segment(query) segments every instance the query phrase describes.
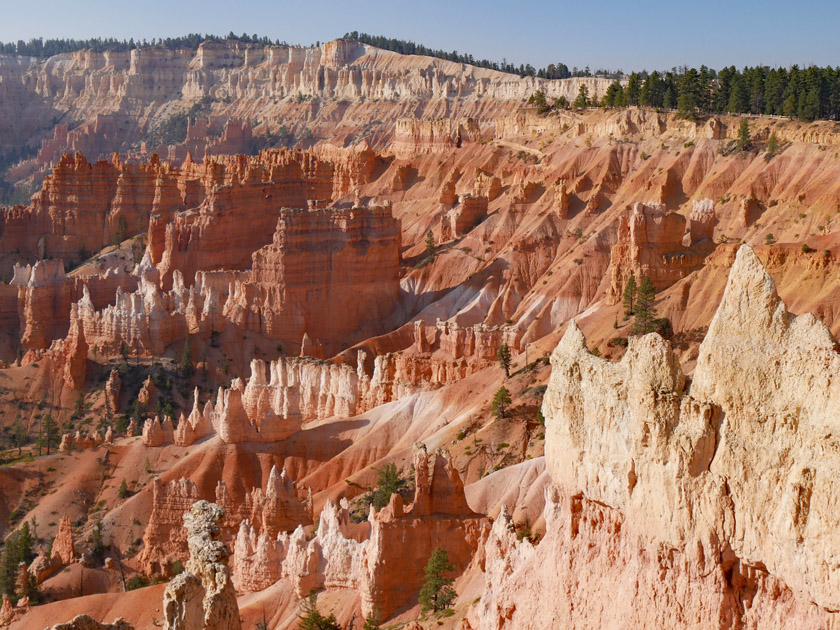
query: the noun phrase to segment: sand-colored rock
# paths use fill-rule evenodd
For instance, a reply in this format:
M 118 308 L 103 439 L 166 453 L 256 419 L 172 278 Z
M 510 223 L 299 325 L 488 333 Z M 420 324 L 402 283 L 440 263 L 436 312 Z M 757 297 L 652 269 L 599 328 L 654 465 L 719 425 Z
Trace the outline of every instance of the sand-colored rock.
M 487 215 L 488 197 L 467 194 L 458 196 L 458 202 L 456 206 L 446 212 L 441 218 L 440 231 L 441 235 L 440 240 L 444 242 L 463 236 L 484 219 Z
M 117 369 L 112 369 L 105 386 L 105 394 L 111 413 L 117 414 L 119 410 L 119 397 L 120 395 L 122 382 Z
M 501 514 L 487 545 L 487 591 L 475 613 L 481 628 L 594 627 L 623 623 L 637 627 L 656 625 L 684 628 L 787 627 L 793 619 L 798 627 L 825 627 L 837 622 L 836 571 L 821 560 L 838 554 L 836 511 L 830 508 L 838 462 L 834 450 L 825 448 L 840 392 L 829 376 L 840 368 L 840 358 L 828 329 L 811 315 L 791 316 L 778 298 L 773 281 L 749 247 L 742 246 L 732 268 L 724 296 L 703 343 L 690 389 L 669 345 L 656 334 L 631 339 L 628 353 L 616 364 L 590 355 L 581 332 L 573 322 L 552 355 L 552 376 L 542 409 L 547 419 L 546 462 L 556 488 L 549 488 L 545 507 L 546 536 L 535 549 L 513 539 L 509 515 Z
M 63 515 L 59 523 L 58 532 L 52 545 L 51 558 L 60 560 L 63 565 L 70 564 L 76 560 L 75 549 L 73 538 L 72 524 L 68 515 Z
M 219 523 L 225 516 L 224 510 L 219 506 L 202 500 L 194 503 L 184 517 L 189 555 L 184 571 L 172 580 L 164 593 L 164 630 L 239 630 L 241 626 L 236 596 L 230 577 L 228 562 L 229 550 L 219 538 Z

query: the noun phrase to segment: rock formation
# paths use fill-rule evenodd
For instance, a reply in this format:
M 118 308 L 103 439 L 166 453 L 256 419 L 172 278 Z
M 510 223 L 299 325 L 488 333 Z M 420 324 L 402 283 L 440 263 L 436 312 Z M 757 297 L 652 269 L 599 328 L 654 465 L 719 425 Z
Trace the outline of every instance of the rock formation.
M 251 330 L 295 347 L 300 343 L 305 333 L 327 345 L 344 340 L 366 322 L 375 322 L 390 315 L 399 295 L 400 222 L 392 217 L 391 207 L 367 207 L 342 210 L 280 210 L 272 243 L 254 253 L 250 274 L 242 280 L 234 283 L 224 307 L 224 316 L 244 330 Z M 333 307 L 342 303 L 340 310 Z
M 143 165 L 123 164 L 116 155 L 109 161 L 102 160 L 92 165 L 78 151 L 75 155 L 65 154 L 45 181 L 42 190 L 33 195 L 31 205 L 25 208 L 20 206 L 5 211 L 0 219 L 0 249 L 19 249 L 24 256 L 73 260 L 85 258 L 121 236 L 125 238 L 146 227 L 151 211 L 171 210 L 182 202 L 177 195 L 176 170 L 156 158 Z M 155 201 L 172 199 L 160 190 L 168 185 L 176 194 L 171 205 L 156 206 Z
M 57 624 L 51 630 L 135 630 L 133 626 L 121 618 L 115 619 L 113 623 L 100 623 L 87 614 L 80 614 L 68 622 Z
M 222 481 L 218 483 L 215 492 L 215 502 L 223 508 L 225 514 L 219 525 L 220 539 L 231 543 L 245 520 L 258 532 L 270 538 L 276 538 L 280 533 L 292 530 L 300 524 L 308 524 L 312 521 L 311 504 L 298 498 L 295 486 L 284 470 L 280 473 L 272 466 L 264 491 L 258 487 L 246 492 L 244 496 L 233 496 Z M 139 559 L 144 571 L 149 575 L 158 574 L 169 575 L 173 562 L 185 560 L 187 552 L 187 541 L 181 521 L 183 516 L 196 501 L 203 498 L 192 481 L 184 478 L 164 484 L 157 479 L 153 483 L 152 510 L 144 538 L 144 547 Z
M 105 396 L 111 413 L 117 413 L 119 410 L 119 400 L 122 382 L 117 369 L 113 369 L 110 373 L 105 388 Z
M 404 509 L 400 494 L 392 495 L 389 505 L 379 512 L 371 507 L 365 539 L 359 542 L 360 532 L 352 532 L 346 507 L 338 508 L 329 501 L 320 515 L 317 535 L 309 542 L 302 528 L 276 538 L 257 536 L 246 527 L 242 528 L 237 538 L 238 555 L 235 561 L 238 583 L 244 588 L 265 588 L 277 573 L 267 571 L 262 562 L 282 563 L 282 576 L 289 580 L 298 596 L 304 598 L 312 588 L 350 588 L 360 590 L 363 614 L 376 613 L 385 619 L 415 597 L 423 581 L 423 567 L 436 546 L 447 551 L 457 574 L 464 570 L 486 538 L 490 527 L 488 519 L 472 512 L 467 505 L 460 477 L 447 456 L 440 452 L 429 458 L 424 445 L 415 448 L 414 463 L 416 486 L 414 501 Z
M 166 588 L 163 601 L 165 630 L 239 630 L 241 626 L 236 596 L 230 577 L 228 562 L 229 551 L 219 537 L 219 523 L 226 514 L 220 506 L 202 500 L 195 503 L 183 517 L 189 554 L 184 571 L 175 577 Z
M 774 283 L 749 247 L 742 246 L 730 273 L 724 296 L 703 343 L 690 388 L 668 343 L 655 334 L 632 338 L 627 354 L 616 364 L 590 355 L 578 326 L 572 323 L 551 357 L 552 375 L 542 408 L 547 421 L 546 452 L 548 470 L 557 488 L 548 489 L 545 512 L 546 536 L 537 547 L 515 541 L 509 515 L 501 513 L 486 547 L 487 589 L 474 614 L 480 628 L 522 627 L 591 628 L 621 624 L 686 628 L 783 627 L 826 627 L 838 622 L 837 569 L 828 559 L 839 554 L 837 511 L 831 508 L 839 459 L 831 444 L 831 423 L 840 404 L 840 390 L 831 377 L 840 367 L 836 345 L 827 328 L 811 315 L 791 316 L 776 294 Z
M 76 558 L 73 537 L 72 524 L 68 516 L 64 514 L 59 523 L 58 532 L 52 545 L 51 558 L 57 559 L 61 561 L 62 565 L 66 565 L 74 562 Z
M 716 220 L 714 203 L 713 200 L 707 198 L 694 202 L 689 217 L 689 242 L 693 246 L 705 239 L 713 242 L 713 234 Z
M 487 216 L 487 207 L 488 201 L 487 197 L 474 195 L 460 195 L 456 206 L 445 213 L 441 218 L 441 242 L 445 242 L 459 237 L 467 233 Z
M 95 307 L 102 308 L 110 302 L 118 289 L 133 291 L 137 285 L 137 277 L 126 273 L 122 268 L 112 269 L 92 276 L 65 276 L 63 260 L 51 259 L 38 261 L 32 265 L 15 265 L 10 285 L 17 288 L 17 317 L 14 326 L 19 328 L 21 345 L 25 348 L 40 349 L 47 348 L 53 340 L 67 336 L 72 303 L 86 297 Z
M 396 156 L 402 159 L 410 159 L 426 153 L 435 153 L 448 152 L 461 146 L 463 142 L 469 139 L 475 139 L 479 133 L 478 123 L 472 119 L 456 120 L 445 118 L 434 120 L 420 120 L 412 118 L 404 118 L 396 121 L 394 140 L 392 147 Z
M 318 151 L 282 150 L 263 151 L 256 157 L 228 156 L 207 160 L 200 166 L 185 164 L 182 168 L 182 180 L 194 172 L 208 192 L 203 202 L 187 212 L 175 214 L 160 213 L 152 217 L 149 229 L 149 248 L 152 262 L 160 271 L 164 288 L 169 288 L 174 270 L 178 270 L 190 281 L 198 270 L 245 270 L 249 265 L 253 252 L 272 242 L 272 234 L 283 207 L 307 208 L 310 202 L 317 204 L 339 198 L 367 182 L 376 166 L 378 158 L 367 145 L 346 149 L 326 148 Z
M 81 451 L 95 448 L 110 440 L 102 436 L 98 429 L 91 433 L 84 433 L 80 431 L 73 433 L 63 433 L 59 447 L 59 452 Z M 109 426 L 107 434 L 109 434 L 113 440 L 113 431 Z
M 663 204 L 635 204 L 629 217 L 622 217 L 619 224 L 618 239 L 611 252 L 609 270 L 611 282 L 607 297 L 608 303 L 614 304 L 621 301 L 625 285 L 632 272 L 638 281 L 645 275 L 649 277 L 657 291 L 666 288 L 696 269 L 701 267 L 704 259 L 714 246 L 711 240 L 702 241 L 712 233 L 714 218 L 713 205 L 710 214 L 708 201 L 703 201 L 693 212 L 691 222 L 692 233 L 689 240 L 697 246 L 690 248 L 683 245 L 686 223 L 686 219 L 681 215 L 667 211 Z

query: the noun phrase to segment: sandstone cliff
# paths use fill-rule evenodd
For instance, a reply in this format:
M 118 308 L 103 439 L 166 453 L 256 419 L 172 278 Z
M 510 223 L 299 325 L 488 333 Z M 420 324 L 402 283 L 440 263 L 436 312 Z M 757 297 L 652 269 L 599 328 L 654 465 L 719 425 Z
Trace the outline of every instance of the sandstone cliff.
M 638 627 L 723 628 L 750 627 L 823 627 L 836 623 L 838 577 L 830 559 L 838 553 L 836 511 L 831 509 L 837 460 L 830 425 L 840 402 L 840 392 L 831 377 L 840 366 L 835 343 L 825 326 L 810 315 L 791 316 L 778 298 L 773 282 L 749 246 L 740 248 L 721 303 L 700 350 L 700 358 L 690 385 L 667 343 L 654 334 L 632 339 L 626 356 L 616 364 L 590 355 L 578 326 L 572 323 L 552 356 L 552 376 L 542 409 L 547 419 L 546 465 L 556 486 L 548 491 L 545 513 L 546 536 L 537 547 L 515 541 L 510 518 L 504 512 L 497 521 L 487 547 L 487 589 L 475 618 L 482 628 L 599 627 L 626 622 Z

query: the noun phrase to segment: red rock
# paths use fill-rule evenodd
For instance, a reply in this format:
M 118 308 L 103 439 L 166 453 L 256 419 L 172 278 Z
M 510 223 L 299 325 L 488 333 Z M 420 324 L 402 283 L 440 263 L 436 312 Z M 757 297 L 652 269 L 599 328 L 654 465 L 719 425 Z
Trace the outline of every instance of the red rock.
M 50 559 L 56 559 L 60 561 L 61 565 L 67 565 L 73 563 L 76 559 L 73 537 L 72 524 L 68 516 L 64 515 L 60 520 L 57 534 L 53 542 Z
M 668 212 L 662 204 L 654 205 L 636 204 L 628 217 L 622 217 L 619 225 L 618 242 L 612 247 L 609 270 L 611 283 L 607 298 L 610 304 L 621 302 L 625 285 L 632 272 L 638 281 L 646 274 L 658 291 L 666 288 L 702 266 L 704 258 L 715 245 L 709 241 L 702 242 L 700 247 L 688 248 L 683 245 L 686 223 L 685 218 L 678 214 Z M 703 210 L 703 218 L 696 218 L 695 223 L 699 231 L 698 236 L 708 233 L 708 217 Z
M 441 242 L 445 242 L 462 236 L 486 218 L 488 200 L 486 196 L 460 195 L 456 206 L 445 213 L 441 218 Z
M 232 496 L 223 482 L 219 482 L 215 490 L 215 502 L 224 508 L 225 515 L 221 523 L 221 539 L 232 543 L 245 521 L 269 539 L 274 539 L 282 532 L 289 531 L 301 524 L 307 524 L 312 522 L 311 505 L 299 500 L 294 483 L 284 472 L 278 474 L 276 468 L 272 468 L 264 491 L 258 487 L 246 492 L 242 501 Z M 188 479 L 183 478 L 164 485 L 156 479 L 153 486 L 152 512 L 144 537 L 144 546 L 139 559 L 145 573 L 167 575 L 176 560 L 185 560 L 187 551 L 186 536 L 182 523 L 182 517 L 196 501 L 202 498 L 195 484 Z
M 356 340 L 360 326 L 367 323 L 369 327 L 391 313 L 399 295 L 400 223 L 392 216 L 390 208 L 371 207 L 312 211 L 283 209 L 277 222 L 273 243 L 254 252 L 251 272 L 244 280 L 236 281 L 224 308 L 224 316 L 243 330 L 249 330 L 280 341 L 286 346 L 297 347 L 305 334 L 322 342 L 328 355 L 340 344 Z M 342 304 L 342 309 L 335 309 L 334 304 Z
M 118 369 L 112 369 L 105 386 L 105 394 L 111 413 L 116 414 L 119 410 L 119 399 L 121 387 L 121 381 Z
M 145 380 L 138 394 L 138 403 L 147 408 L 152 407 L 156 392 L 156 388 L 152 379 L 151 374 Z

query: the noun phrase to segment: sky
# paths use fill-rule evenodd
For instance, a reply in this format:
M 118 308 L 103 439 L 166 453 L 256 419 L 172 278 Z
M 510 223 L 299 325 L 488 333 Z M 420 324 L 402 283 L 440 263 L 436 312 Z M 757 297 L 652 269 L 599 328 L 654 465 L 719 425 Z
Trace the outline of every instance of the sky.
M 192 32 L 219 34 L 246 32 L 303 45 L 332 40 L 352 30 L 414 41 L 430 47 L 471 54 L 476 58 L 531 64 L 538 68 L 557 61 L 572 66 L 628 71 L 705 65 L 717 69 L 727 65 L 840 65 L 840 1 L 709 0 L 705 2 L 548 0 L 530 1 L 460 0 L 416 2 L 371 0 L 342 1 L 336 0 L 204 0 L 200 2 L 171 0 L 0 0 L 0 41 L 16 41 L 20 39 L 113 37 L 138 40 L 180 35 Z

